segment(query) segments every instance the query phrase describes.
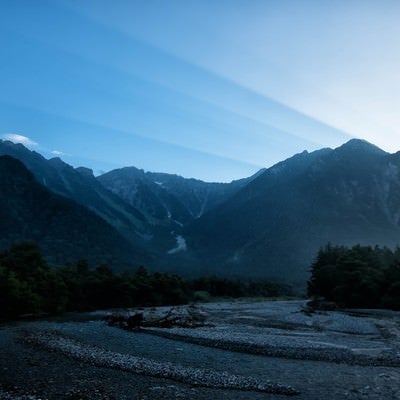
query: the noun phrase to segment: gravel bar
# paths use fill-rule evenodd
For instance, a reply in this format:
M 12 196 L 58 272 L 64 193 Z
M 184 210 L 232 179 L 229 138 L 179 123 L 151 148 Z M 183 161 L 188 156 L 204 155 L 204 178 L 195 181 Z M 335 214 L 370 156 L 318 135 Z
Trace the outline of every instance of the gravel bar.
M 105 350 L 99 347 L 84 344 L 63 335 L 56 331 L 32 331 L 23 333 L 22 342 L 40 346 L 50 350 L 59 352 L 76 360 L 83 361 L 95 366 L 111 368 L 134 373 L 153 377 L 170 379 L 179 382 L 196 386 L 215 388 L 260 392 L 290 396 L 299 394 L 299 391 L 291 387 L 263 381 L 250 377 L 246 377 L 208 369 L 184 367 L 168 362 L 160 362 L 145 358 Z
M 20 394 L 5 390 L 0 388 L 0 400 L 46 400 L 42 397 L 38 397 L 34 395 L 28 394 Z
M 310 347 L 273 346 L 275 345 L 251 343 L 247 340 L 232 340 L 228 339 L 223 336 L 216 338 L 214 332 L 209 333 L 199 330 L 148 328 L 141 328 L 142 332 L 170 339 L 199 345 L 214 348 L 237 352 L 290 359 L 314 361 L 321 361 L 346 364 L 351 365 L 389 367 L 400 367 L 400 354 L 392 351 L 384 356 L 378 356 L 374 357 L 362 354 L 355 354 L 347 349 L 319 347 L 314 348 Z

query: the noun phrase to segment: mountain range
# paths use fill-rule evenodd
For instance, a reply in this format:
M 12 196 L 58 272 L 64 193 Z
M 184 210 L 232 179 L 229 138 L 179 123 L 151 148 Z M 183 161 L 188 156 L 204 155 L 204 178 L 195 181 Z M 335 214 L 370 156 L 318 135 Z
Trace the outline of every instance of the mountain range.
M 113 170 L 98 177 L 99 182 L 131 205 L 139 209 L 151 220 L 155 219 L 159 222 L 165 220 L 174 222 L 180 226 L 184 225 L 193 220 L 199 218 L 211 209 L 222 203 L 262 172 L 261 170 L 251 177 L 234 181 L 230 183 L 210 183 L 195 179 L 186 179 L 180 176 L 163 173 L 146 172 L 134 167 L 125 167 L 125 168 Z
M 65 197 L 52 192 L 38 182 L 30 171 L 18 160 L 9 156 L 0 156 L 0 248 L 6 248 L 16 242 L 23 240 L 32 240 L 38 243 L 52 264 L 62 264 L 82 259 L 86 259 L 93 264 L 99 264 L 106 263 L 117 268 L 122 268 L 144 260 L 145 254 L 140 250 L 136 249 L 110 226 L 107 222 L 85 207 Z
M 311 153 L 303 152 L 270 168 L 229 199 L 221 206 L 215 208 L 187 228 L 188 247 L 195 249 L 195 258 L 212 270 L 229 270 L 232 274 L 246 273 L 255 276 L 263 276 L 267 273 L 270 278 L 280 279 L 285 278 L 292 282 L 304 282 L 308 275 L 309 265 L 319 248 L 326 243 L 349 245 L 358 244 L 396 246 L 400 241 L 400 153 L 388 154 L 367 142 L 353 140 L 336 149 L 325 149 Z
M 29 193 L 29 186 L 44 199 L 36 200 L 46 208 L 45 196 L 53 196 L 53 211 L 58 209 L 57 203 L 62 200 L 86 213 L 78 220 L 68 218 L 69 223 L 62 233 L 50 229 L 47 236 L 55 241 L 66 239 L 68 231 L 81 231 L 83 237 L 93 238 L 85 252 L 71 243 L 69 256 L 92 258 L 89 249 L 103 246 L 113 264 L 134 265 L 144 263 L 152 268 L 177 272 L 185 275 L 214 274 L 248 277 L 263 277 L 303 286 L 308 277 L 310 264 L 318 249 L 327 243 L 350 245 L 358 243 L 364 244 L 396 246 L 400 241 L 400 153 L 390 154 L 363 140 L 354 139 L 335 149 L 324 149 L 310 153 L 305 151 L 247 178 L 227 183 L 210 183 L 169 174 L 148 172 L 132 167 L 113 170 L 96 178 L 88 168 L 74 168 L 57 157 L 49 160 L 19 144 L 0 140 L 0 154 L 16 158 L 26 167 L 10 167 L 10 157 L 0 163 L 0 167 L 3 171 L 1 201 L 9 207 L 2 210 L 4 215 L 20 216 L 19 225 L 6 218 L 0 220 L 0 228 L 3 233 L 1 246 L 20 238 L 26 238 L 26 229 L 41 232 L 39 236 L 29 237 L 43 243 L 45 253 L 52 261 L 63 262 L 55 251 L 43 238 L 47 220 L 38 217 L 37 226 L 34 218 L 37 212 L 33 198 L 26 205 L 14 181 L 3 178 L 9 174 L 25 176 L 25 193 Z M 104 244 L 102 234 L 113 239 Z M 54 226 L 60 226 L 64 223 L 54 218 Z M 29 228 L 22 226 L 25 219 L 30 221 Z M 78 227 L 80 222 L 85 224 L 85 229 Z M 67 213 L 65 205 L 59 209 Z M 99 238 L 96 246 L 96 234 Z

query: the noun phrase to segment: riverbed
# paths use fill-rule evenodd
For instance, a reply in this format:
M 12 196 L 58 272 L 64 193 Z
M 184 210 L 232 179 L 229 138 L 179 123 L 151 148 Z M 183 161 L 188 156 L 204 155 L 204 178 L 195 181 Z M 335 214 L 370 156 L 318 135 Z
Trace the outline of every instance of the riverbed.
M 289 397 L 303 400 L 340 399 L 400 399 L 400 313 L 369 310 L 356 312 L 337 311 L 306 313 L 303 301 L 239 301 L 202 304 L 195 306 L 207 322 L 206 326 L 193 329 L 185 328 L 148 328 L 132 332 L 109 326 L 100 318 L 108 312 L 101 312 L 67 316 L 59 319 L 22 322 L 1 326 L 0 331 L 0 399 L 195 399 L 284 399 Z M 150 310 L 140 310 L 158 315 L 168 312 L 168 306 Z

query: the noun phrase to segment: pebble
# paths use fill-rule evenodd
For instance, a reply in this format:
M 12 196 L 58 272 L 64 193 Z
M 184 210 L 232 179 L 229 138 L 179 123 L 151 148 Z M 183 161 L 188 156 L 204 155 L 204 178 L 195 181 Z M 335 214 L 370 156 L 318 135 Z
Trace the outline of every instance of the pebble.
M 232 351 L 253 354 L 291 359 L 319 361 L 324 361 L 351 365 L 372 366 L 400 367 L 400 359 L 391 352 L 377 356 L 371 356 L 363 354 L 357 354 L 346 348 L 339 348 L 327 347 L 322 345 L 300 342 L 289 342 L 287 338 L 278 338 L 274 341 L 274 335 L 264 335 L 260 336 L 239 333 L 234 336 L 234 332 L 222 329 L 209 328 L 190 330 L 192 329 L 178 328 L 167 329 L 157 328 L 146 328 L 141 331 L 159 336 L 200 345 Z
M 33 331 L 26 334 L 23 339 L 26 343 L 42 346 L 51 350 L 60 352 L 75 359 L 97 366 L 113 368 L 159 378 L 165 378 L 192 385 L 213 388 L 233 389 L 287 395 L 294 395 L 299 394 L 298 390 L 292 387 L 269 382 L 250 377 L 230 374 L 226 372 L 220 372 L 209 369 L 184 367 L 179 365 L 168 362 L 162 362 L 140 357 L 108 351 L 94 346 L 84 344 L 77 341 L 61 335 L 55 331 Z
M 41 398 L 34 396 L 36 395 L 29 394 L 25 394 L 17 393 L 21 390 L 20 389 L 16 387 L 14 387 L 12 392 L 4 390 L 0 388 L 0 400 L 45 400 L 44 398 L 40 397 Z

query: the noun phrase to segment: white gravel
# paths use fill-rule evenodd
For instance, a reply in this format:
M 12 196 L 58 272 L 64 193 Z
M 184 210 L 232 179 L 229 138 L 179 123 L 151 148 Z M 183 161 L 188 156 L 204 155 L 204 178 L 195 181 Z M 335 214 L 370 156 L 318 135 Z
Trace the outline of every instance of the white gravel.
M 139 374 L 161 378 L 165 378 L 197 386 L 202 386 L 206 387 L 252 391 L 286 395 L 295 395 L 299 392 L 292 387 L 259 380 L 254 378 L 235 375 L 224 372 L 220 372 L 207 369 L 184 367 L 168 362 L 160 362 L 145 358 L 109 351 L 93 346 L 84 344 L 64 336 L 54 331 L 30 331 L 24 337 L 24 342 L 42 346 L 52 350 L 60 352 L 72 358 L 87 362 L 93 365 L 123 370 L 133 372 Z
M 12 399 L 31 394 L 54 400 L 73 398 L 118 399 L 146 399 L 173 400 L 179 398 L 205 400 L 225 398 L 245 400 L 280 399 L 281 395 L 245 388 L 260 385 L 280 383 L 300 390 L 298 398 L 302 400 L 400 400 L 400 313 L 382 314 L 363 310 L 361 318 L 346 313 L 330 312 L 308 315 L 301 312 L 302 301 L 257 302 L 242 302 L 197 305 L 213 327 L 193 329 L 161 329 L 156 335 L 140 330 L 134 332 L 108 326 L 97 317 L 109 312 L 67 316 L 56 320 L 27 322 L 0 328 L 0 386 L 3 390 L 3 398 Z M 171 307 L 139 310 L 152 315 L 165 314 Z M 30 332 L 31 345 L 17 340 L 25 332 Z M 176 336 L 169 340 L 159 335 Z M 242 390 L 230 390 L 244 384 Z
M 203 304 L 200 309 L 212 326 L 191 329 L 175 327 L 170 329 L 158 328 L 146 328 L 142 331 L 172 339 L 183 340 L 192 343 L 234 351 L 295 359 L 323 361 L 361 365 L 382 366 L 400 366 L 399 345 L 397 341 L 383 338 L 374 318 L 361 318 L 341 312 L 333 312 L 315 313 L 310 315 L 300 312 L 305 302 L 297 301 L 279 301 L 281 302 L 237 303 L 227 303 Z

